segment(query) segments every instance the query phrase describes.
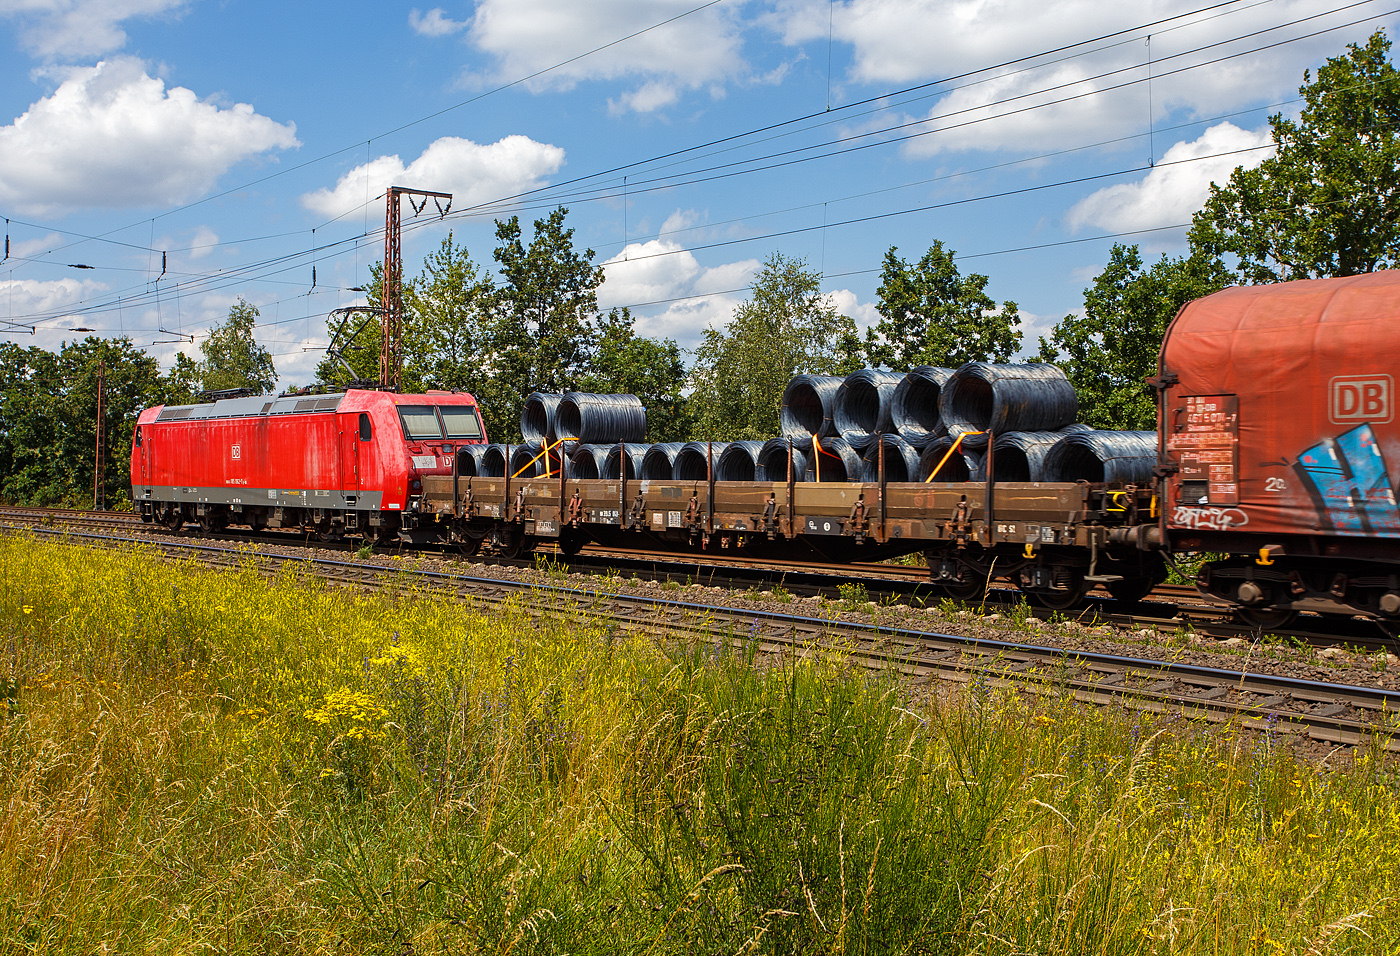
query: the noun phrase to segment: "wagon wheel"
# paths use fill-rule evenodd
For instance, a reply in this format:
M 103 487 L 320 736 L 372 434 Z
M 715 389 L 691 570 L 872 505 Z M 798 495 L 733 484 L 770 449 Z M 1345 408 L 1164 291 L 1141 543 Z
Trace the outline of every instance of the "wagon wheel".
M 1250 627 L 1262 630 L 1272 630 L 1285 627 L 1292 623 L 1297 617 L 1297 612 L 1291 608 L 1257 607 L 1238 606 L 1234 608 L 1235 616 Z
M 1120 581 L 1111 582 L 1105 585 L 1106 589 L 1115 600 L 1124 604 L 1138 604 L 1151 593 L 1156 586 L 1157 582 L 1153 577 L 1142 577 L 1140 578 L 1125 578 Z
M 518 559 L 528 556 L 533 550 L 535 542 L 532 536 L 526 535 L 517 526 L 507 525 L 498 535 L 498 546 L 502 554 L 507 558 Z
M 458 553 L 464 557 L 471 557 L 477 554 L 481 550 L 484 540 L 484 536 L 473 536 L 469 534 L 463 534 L 455 540 L 455 547 Z
M 1016 579 L 1016 586 L 1033 602 L 1042 607 L 1053 610 L 1068 610 L 1080 604 L 1088 588 L 1084 578 L 1084 570 L 1077 568 L 1055 567 L 1053 577 L 1053 586 L 1048 589 L 1035 589 L 1025 586 L 1018 575 Z
M 986 593 L 988 587 L 989 579 L 987 575 L 976 572 L 969 568 L 964 568 L 962 582 L 935 582 L 935 586 L 939 588 L 950 598 L 957 601 L 964 602 L 982 598 Z
M 558 547 L 561 553 L 567 557 L 575 557 L 589 541 L 587 535 L 577 532 L 564 531 L 558 539 Z

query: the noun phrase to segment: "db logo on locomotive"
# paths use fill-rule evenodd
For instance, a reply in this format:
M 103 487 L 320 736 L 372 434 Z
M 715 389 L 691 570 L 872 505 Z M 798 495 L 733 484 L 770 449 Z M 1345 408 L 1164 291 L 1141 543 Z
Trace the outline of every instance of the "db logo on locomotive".
M 1393 392 L 1393 378 L 1387 374 L 1362 376 L 1339 376 L 1331 379 L 1329 385 L 1329 415 L 1331 422 L 1338 424 L 1361 423 L 1381 424 L 1390 422 L 1393 416 L 1392 396 Z

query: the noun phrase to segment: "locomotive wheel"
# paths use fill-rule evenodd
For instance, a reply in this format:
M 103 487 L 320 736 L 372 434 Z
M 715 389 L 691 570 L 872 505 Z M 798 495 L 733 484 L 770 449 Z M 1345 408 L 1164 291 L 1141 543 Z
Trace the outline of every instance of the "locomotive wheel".
M 1126 604 L 1138 604 L 1155 588 L 1157 581 L 1147 576 L 1146 578 L 1126 578 L 1121 581 L 1112 582 L 1105 585 L 1107 591 L 1116 601 Z
M 1032 589 L 1023 585 L 1018 574 L 1015 585 L 1033 602 L 1042 607 L 1053 610 L 1067 610 L 1075 607 L 1081 603 L 1087 591 L 1083 569 L 1059 567 L 1054 570 L 1054 586 L 1049 589 Z
M 1235 616 L 1251 627 L 1263 630 L 1271 630 L 1285 627 L 1292 623 L 1297 617 L 1297 612 L 1290 608 L 1266 608 L 1238 606 L 1234 608 Z
M 204 533 L 209 534 L 216 533 L 222 529 L 222 523 L 219 515 L 209 512 L 204 515 L 199 517 L 198 522 L 199 526 Z
M 179 509 L 171 509 L 160 521 L 159 523 L 173 533 L 180 531 L 184 523 L 183 512 Z

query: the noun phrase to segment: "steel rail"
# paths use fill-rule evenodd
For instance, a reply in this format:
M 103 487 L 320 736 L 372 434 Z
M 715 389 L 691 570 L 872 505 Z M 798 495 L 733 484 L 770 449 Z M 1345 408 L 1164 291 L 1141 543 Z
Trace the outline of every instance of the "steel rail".
M 455 572 L 365 564 L 315 556 L 303 559 L 261 554 L 203 542 L 134 542 L 128 537 L 38 528 L 39 533 L 106 546 L 140 544 L 166 554 L 194 553 L 215 564 L 309 562 L 323 578 L 355 586 L 383 586 L 389 577 L 405 574 L 433 585 L 434 589 L 494 605 L 530 593 L 546 597 L 531 612 L 543 615 L 568 613 L 581 606 L 600 617 L 660 633 L 733 643 L 755 642 L 764 651 L 787 654 L 823 649 L 841 652 L 875 669 L 892 669 L 901 675 L 1052 695 L 1068 694 L 1076 700 L 1215 722 L 1233 721 L 1262 732 L 1294 733 L 1333 744 L 1356 746 L 1376 741 L 1388 751 L 1400 751 L 1400 691 L 1253 672 L 984 638 L 754 609 L 709 606 L 683 600 L 614 593 L 568 585 L 487 578 Z

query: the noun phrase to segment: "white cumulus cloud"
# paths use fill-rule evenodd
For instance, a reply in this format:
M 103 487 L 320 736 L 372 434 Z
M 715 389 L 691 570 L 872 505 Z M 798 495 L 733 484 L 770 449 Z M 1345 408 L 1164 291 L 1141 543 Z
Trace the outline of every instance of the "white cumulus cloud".
M 566 151 L 559 147 L 534 141 L 523 135 L 509 135 L 492 144 L 480 144 L 458 137 L 442 137 L 431 144 L 420 156 L 406 165 L 398 155 L 380 156 L 343 174 L 333 188 L 323 188 L 301 196 L 302 206 L 328 218 L 343 215 L 382 193 L 390 184 L 453 193 L 453 206 L 459 208 L 494 201 L 539 186 L 563 165 Z
M 409 23 L 411 28 L 421 35 L 433 37 L 447 36 L 460 31 L 470 25 L 468 21 L 455 21 L 449 18 L 441 8 L 432 8 L 425 14 L 414 8 L 409 12 Z
M 1113 185 L 1099 190 L 1077 203 L 1067 214 L 1067 223 L 1075 232 L 1090 225 L 1116 233 L 1187 223 L 1208 197 L 1210 183 L 1224 184 L 1236 167 L 1253 168 L 1270 155 L 1270 150 L 1255 148 L 1268 145 L 1271 139 L 1268 129 L 1244 130 L 1227 122 L 1210 127 L 1197 140 L 1176 143 L 1165 154 L 1161 162 L 1140 181 Z
M 179 13 L 187 0 L 0 0 L 0 15 L 19 21 L 19 37 L 30 52 L 43 57 L 77 57 L 97 55 L 120 49 L 126 44 L 127 37 L 120 25 L 126 19 Z
M 929 90 L 931 107 L 906 119 L 933 119 L 931 127 L 962 123 L 955 130 L 933 133 L 905 146 L 911 156 L 974 149 L 1038 152 L 1146 129 L 1150 102 L 1145 82 L 1113 89 L 1146 78 L 1149 52 L 1154 65 L 1150 111 L 1154 122 L 1181 108 L 1194 117 L 1210 117 L 1293 92 L 1305 66 L 1339 52 L 1346 42 L 1362 40 L 1377 26 L 1398 22 L 1394 15 L 1330 33 L 1300 38 L 1357 17 L 1325 0 L 1277 0 L 1194 13 L 1201 5 L 1193 0 L 1147 0 L 1141 3 L 1101 0 L 843 0 L 780 0 L 768 21 L 787 44 L 825 43 L 829 32 L 852 52 L 844 83 L 888 88 L 952 77 L 1078 43 L 1090 35 L 1104 35 L 1172 17 L 1178 18 L 1116 40 L 1086 45 L 962 79 Z M 1327 13 L 1297 26 L 1260 33 L 1285 23 Z
M 58 214 L 73 208 L 166 205 L 194 199 L 211 189 L 224 172 L 239 162 L 275 150 L 298 146 L 293 123 L 282 124 L 258 114 L 247 103 L 220 108 L 182 87 L 166 87 L 162 80 L 149 76 L 140 60 L 122 56 L 92 66 L 67 70 L 60 86 L 7 126 L 0 127 L 0 202 L 34 215 Z
M 614 109 L 654 110 L 675 101 L 678 88 L 695 88 L 744 75 L 748 69 L 741 53 L 744 29 L 733 9 L 718 4 L 581 58 L 530 82 L 534 90 L 569 89 L 582 80 L 637 77 L 645 81 L 640 88 L 614 101 Z M 595 0 L 586 4 L 571 0 L 479 0 L 468 36 L 470 44 L 497 59 L 494 78 L 511 80 L 538 72 L 693 9 L 692 0 Z
M 599 290 L 599 304 L 604 309 L 620 306 L 634 306 L 639 333 L 650 336 L 674 338 L 682 347 L 694 347 L 706 326 L 725 324 L 745 297 L 744 290 L 760 267 L 758 260 L 749 259 L 704 268 L 691 252 L 673 240 L 658 239 L 626 245 L 625 250 L 604 263 L 605 281 Z

